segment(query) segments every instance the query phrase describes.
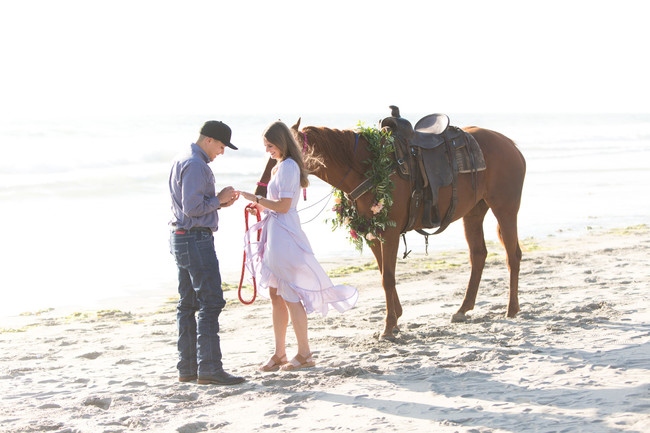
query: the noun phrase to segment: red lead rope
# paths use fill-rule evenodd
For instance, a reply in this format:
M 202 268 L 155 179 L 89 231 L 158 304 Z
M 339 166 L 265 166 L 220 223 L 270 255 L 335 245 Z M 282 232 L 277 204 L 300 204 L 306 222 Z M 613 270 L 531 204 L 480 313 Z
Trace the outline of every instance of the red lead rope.
M 245 271 L 246 256 L 246 252 L 244 249 L 242 269 L 240 281 L 238 291 L 238 295 L 240 302 L 246 305 L 252 304 L 256 298 L 257 291 L 256 286 L 256 282 L 255 277 L 252 277 L 253 285 L 253 295 L 251 301 L 245 301 L 242 297 L 242 288 Z M 256 207 L 251 203 L 246 206 L 244 210 L 245 218 L 245 228 L 247 233 L 249 229 L 248 218 L 249 214 L 248 209 L 252 209 Z M 262 219 L 258 210 L 256 217 L 258 222 Z M 261 234 L 261 230 L 258 230 L 257 235 L 257 239 L 259 242 Z

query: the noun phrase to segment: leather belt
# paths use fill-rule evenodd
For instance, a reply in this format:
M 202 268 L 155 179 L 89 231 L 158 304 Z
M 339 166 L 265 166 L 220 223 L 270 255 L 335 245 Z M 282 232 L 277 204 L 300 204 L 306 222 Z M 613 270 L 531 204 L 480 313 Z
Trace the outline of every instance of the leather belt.
M 205 232 L 212 233 L 212 229 L 205 227 L 194 227 L 190 229 L 174 229 L 173 228 L 172 233 L 177 234 L 185 234 L 189 232 Z

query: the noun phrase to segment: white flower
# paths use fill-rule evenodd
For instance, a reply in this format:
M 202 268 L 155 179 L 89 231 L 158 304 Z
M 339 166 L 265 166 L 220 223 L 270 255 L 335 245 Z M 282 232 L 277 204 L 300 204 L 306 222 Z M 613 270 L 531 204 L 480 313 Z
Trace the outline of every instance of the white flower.
M 371 212 L 372 210 L 373 214 L 378 214 L 383 208 L 383 200 L 379 200 L 381 201 L 375 204 L 375 205 L 371 207 Z

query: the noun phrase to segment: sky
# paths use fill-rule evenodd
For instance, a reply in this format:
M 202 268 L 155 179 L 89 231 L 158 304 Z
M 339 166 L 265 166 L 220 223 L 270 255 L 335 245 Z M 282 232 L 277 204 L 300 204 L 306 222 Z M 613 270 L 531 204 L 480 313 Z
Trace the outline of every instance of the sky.
M 0 112 L 3 117 L 30 117 L 135 114 L 169 114 L 301 112 L 376 112 L 393 103 L 409 112 L 528 113 L 547 112 L 650 113 L 650 67 L 647 54 L 650 37 L 647 1 L 450 1 L 338 1 L 218 1 L 116 0 L 103 2 L 67 0 L 22 0 L 2 3 L 0 7 Z

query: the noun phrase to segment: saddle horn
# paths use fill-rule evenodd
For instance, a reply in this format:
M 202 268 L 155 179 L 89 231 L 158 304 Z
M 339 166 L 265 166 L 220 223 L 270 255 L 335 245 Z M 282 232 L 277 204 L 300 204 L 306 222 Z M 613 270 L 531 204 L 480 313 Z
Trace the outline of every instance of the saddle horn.
M 393 132 L 394 135 L 398 133 L 402 134 L 407 140 L 413 133 L 413 128 L 411 124 L 407 119 L 401 118 L 398 106 L 392 105 L 388 106 L 391 110 L 391 117 L 388 117 L 381 120 L 380 125 L 381 128 L 390 128 Z
M 394 130 L 398 129 L 398 123 L 394 117 L 389 117 L 382 119 L 380 123 L 380 127 L 383 128 L 387 127 Z

